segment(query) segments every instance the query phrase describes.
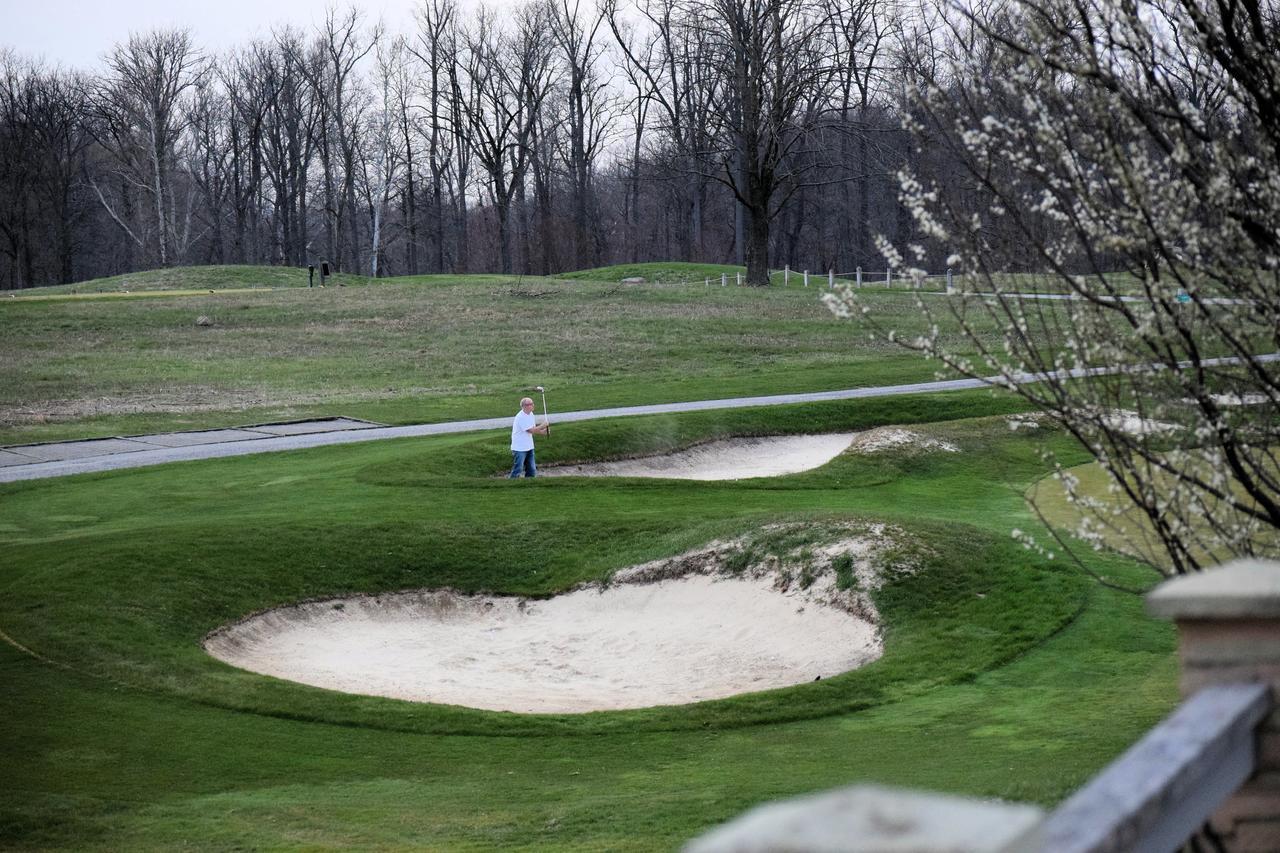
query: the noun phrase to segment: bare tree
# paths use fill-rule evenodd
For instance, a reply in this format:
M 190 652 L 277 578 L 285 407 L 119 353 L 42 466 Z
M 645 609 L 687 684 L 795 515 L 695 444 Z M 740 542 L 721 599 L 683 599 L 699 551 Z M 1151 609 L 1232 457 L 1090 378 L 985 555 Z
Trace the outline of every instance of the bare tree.
M 180 207 L 175 179 L 175 150 L 189 120 L 182 108 L 182 98 L 204 71 L 203 62 L 185 29 L 136 34 L 106 55 L 108 74 L 94 90 L 90 102 L 93 134 L 115 163 L 115 171 L 125 192 L 140 192 L 146 201 L 135 208 L 140 212 L 146 209 L 150 213 L 131 223 L 121 212 L 119 203 L 110 201 L 96 182 L 93 186 L 104 208 L 122 231 L 163 266 L 181 259 L 188 235 L 183 224 L 189 222 L 191 197 L 185 197 Z
M 34 287 L 38 284 L 72 282 L 77 253 L 76 228 L 84 217 L 84 206 L 79 199 L 85 152 L 92 139 L 82 128 L 84 81 L 70 74 L 19 59 L 12 51 L 0 51 L 0 149 L 5 153 L 0 158 L 0 254 L 9 261 L 0 273 L 0 287 Z
M 707 24 L 720 65 L 725 71 L 713 112 L 720 120 L 717 146 L 711 153 L 718 167 L 713 177 L 731 190 L 745 214 L 744 258 L 750 285 L 767 286 L 771 224 L 785 203 L 804 184 L 803 168 L 790 157 L 816 129 L 821 110 L 815 109 L 827 93 L 834 67 L 820 46 L 827 13 L 809 0 L 714 0 L 709 4 Z
M 825 18 L 828 28 L 824 35 L 836 65 L 830 108 L 837 125 L 835 137 L 830 143 L 839 149 L 839 161 L 850 173 L 850 180 L 831 185 L 839 193 L 838 208 L 843 227 L 835 237 L 838 245 L 848 248 L 843 253 L 846 268 L 867 263 L 874 249 L 871 227 L 871 180 L 885 173 L 883 166 L 872 160 L 873 138 L 882 127 L 874 111 L 877 101 L 886 101 L 891 95 L 886 86 L 890 59 L 887 47 L 895 22 L 887 3 L 882 0 L 862 0 L 850 3 L 845 0 L 824 0 Z
M 187 162 L 187 171 L 200 196 L 198 208 L 192 211 L 193 217 L 204 222 L 201 231 L 191 236 L 190 241 L 196 241 L 209 234 L 206 257 L 207 263 L 226 263 L 225 206 L 232 191 L 232 185 L 229 164 L 232 151 L 229 136 L 230 102 L 214 74 L 203 76 L 195 85 L 190 103 L 190 133 L 187 142 L 179 151 Z
M 380 96 L 368 118 L 368 128 L 364 136 L 370 148 L 365 164 L 365 187 L 367 204 L 370 214 L 370 275 L 375 278 L 379 275 L 379 262 L 384 250 L 384 223 L 392 197 L 409 154 L 404 148 L 398 147 L 396 114 L 403 114 L 410 84 L 406 72 L 407 48 L 402 37 L 378 44 L 376 83 Z
M 228 132 L 230 151 L 230 192 L 233 222 L 232 257 L 240 263 L 258 262 L 261 258 L 259 222 L 263 167 L 262 151 L 265 117 L 273 102 L 263 75 L 272 62 L 263 60 L 271 55 L 272 46 L 260 43 L 255 43 L 228 60 L 221 67 L 223 83 L 229 97 Z
M 458 58 L 457 9 L 454 0 L 423 0 L 417 10 L 418 34 L 410 49 L 422 63 L 421 93 L 425 101 L 425 114 L 430 208 L 432 269 L 439 273 L 446 270 L 446 195 L 462 206 L 462 214 L 454 217 L 454 260 L 465 262 L 465 198 L 461 187 L 448 188 L 451 174 L 460 174 L 460 184 L 466 184 L 466 169 L 453 169 L 454 153 L 463 161 L 469 159 L 457 131 L 465 126 L 457 113 L 458 101 L 453 95 L 458 89 L 455 78 Z M 416 228 L 416 218 L 411 218 L 409 225 L 412 238 Z
M 326 225 L 326 243 L 330 260 L 352 269 L 359 268 L 357 237 L 359 226 L 355 194 L 360 116 L 368 101 L 367 93 L 362 89 L 355 69 L 374 47 L 381 35 L 380 26 L 367 33 L 362 31 L 362 14 L 353 6 L 341 13 L 330 6 L 323 22 L 318 28 L 313 60 L 300 65 L 322 107 L 316 129 L 324 178 Z
M 1163 569 L 1183 573 L 1235 555 L 1272 555 L 1280 551 L 1279 376 L 1268 354 L 1280 349 L 1280 24 L 1273 6 L 1253 1 L 1204 5 L 1191 0 L 1016 2 L 988 15 L 951 13 L 955 35 L 977 46 L 923 77 L 929 84 L 920 114 L 963 167 L 965 180 L 954 185 L 905 175 L 902 193 L 923 235 L 953 251 L 952 264 L 965 270 L 956 296 L 920 302 L 927 313 L 945 312 L 966 331 L 966 356 L 935 330 L 905 342 L 966 375 L 991 375 L 1063 425 L 1106 471 L 1117 502 L 1082 495 L 1070 473 L 1059 472 L 1078 505 L 1088 511 L 1078 534 L 1097 545 L 1120 509 L 1135 508 L 1146 520 L 1147 537 L 1129 528 L 1130 544 Z M 1001 274 L 1029 258 L 1046 274 L 1013 279 Z M 856 294 L 846 292 L 832 302 L 842 314 L 856 309 Z M 913 264 L 887 244 L 886 255 L 905 269 Z M 918 244 L 903 249 L 912 261 L 929 250 Z M 1017 248 L 998 240 L 1003 232 L 1017 235 Z M 991 339 L 991 325 L 1006 332 Z
M 593 181 L 596 162 L 604 145 L 613 113 L 613 106 L 598 68 L 603 50 L 602 26 L 606 17 L 600 10 L 589 15 L 582 9 L 580 0 L 557 0 L 551 7 L 551 30 L 560 52 L 566 74 L 567 155 L 565 159 L 570 179 L 575 251 L 573 262 L 576 267 L 600 265 L 602 256 L 600 242 L 593 232 L 592 222 L 598 222 Z
M 681 221 L 679 254 L 686 259 L 701 259 L 704 254 L 705 203 L 711 168 L 706 156 L 713 146 L 713 105 L 723 83 L 719 60 L 712 52 L 711 26 L 706 23 L 704 10 L 699 4 L 685 4 L 680 0 L 644 0 L 636 7 L 642 19 L 640 27 L 629 27 L 616 0 L 606 0 L 604 10 L 645 112 L 656 106 L 660 119 L 653 124 L 665 140 L 671 173 L 671 187 Z M 638 203 L 639 178 L 638 157 L 641 146 L 637 138 L 633 193 Z
M 550 46 L 539 32 L 546 16 L 545 6 L 522 6 L 514 33 L 501 33 L 493 12 L 483 9 L 478 13 L 474 29 L 466 35 L 466 71 L 470 95 L 460 107 L 465 111 L 467 142 L 487 177 L 489 193 L 497 218 L 501 272 L 513 272 L 511 213 L 514 199 L 522 192 L 531 155 L 531 141 L 542 105 L 551 87 Z

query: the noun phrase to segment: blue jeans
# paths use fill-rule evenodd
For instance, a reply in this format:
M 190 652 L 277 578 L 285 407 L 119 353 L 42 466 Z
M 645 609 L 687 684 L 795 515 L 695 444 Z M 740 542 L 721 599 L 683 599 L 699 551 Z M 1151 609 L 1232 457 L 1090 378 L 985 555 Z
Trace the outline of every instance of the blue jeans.
M 526 477 L 531 478 L 536 477 L 537 472 L 536 467 L 534 449 L 526 451 L 512 451 L 513 461 L 513 465 L 508 478 L 515 479 L 519 477 L 522 469 Z

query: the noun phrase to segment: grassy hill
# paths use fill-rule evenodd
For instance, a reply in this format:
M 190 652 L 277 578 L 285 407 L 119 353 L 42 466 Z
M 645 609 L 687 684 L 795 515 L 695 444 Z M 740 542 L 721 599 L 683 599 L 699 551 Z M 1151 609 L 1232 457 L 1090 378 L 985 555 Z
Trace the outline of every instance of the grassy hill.
M 306 288 L 304 272 L 274 268 L 190 268 L 141 274 L 129 280 L 130 294 L 117 296 L 122 279 L 86 283 L 93 293 L 60 293 L 37 298 L 0 299 L 0 444 L 227 426 L 292 418 L 342 415 L 389 423 L 431 422 L 506 414 L 525 386 L 545 385 L 552 411 L 772 393 L 786 393 L 932 380 L 935 367 L 830 315 L 815 288 L 726 288 L 658 281 L 653 269 L 678 269 L 680 265 L 654 265 L 645 285 L 620 286 L 615 279 L 539 279 L 505 276 L 427 276 L 377 280 L 355 279 L 347 287 Z M 869 295 L 900 318 L 906 330 L 924 326 L 908 293 Z

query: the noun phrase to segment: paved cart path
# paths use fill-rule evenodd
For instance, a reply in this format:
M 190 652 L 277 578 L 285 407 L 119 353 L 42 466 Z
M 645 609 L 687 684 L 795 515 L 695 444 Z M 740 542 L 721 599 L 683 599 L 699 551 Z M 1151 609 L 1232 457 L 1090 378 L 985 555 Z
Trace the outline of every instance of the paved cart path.
M 510 415 L 495 418 L 402 426 L 386 426 L 344 418 L 206 431 L 61 442 L 0 448 L 0 483 L 187 461 L 367 441 L 511 428 Z M 684 402 L 551 413 L 552 424 L 625 416 L 675 413 L 936 392 L 978 388 L 988 383 L 975 378 L 833 391 Z
M 378 440 L 511 428 L 511 416 L 484 419 L 391 427 L 348 418 L 338 418 L 283 424 L 270 424 L 227 429 L 5 447 L 0 449 L 0 483 L 196 460 Z M 553 424 L 605 418 L 779 405 L 975 389 L 996 384 L 990 379 L 957 379 L 908 384 L 817 392 L 670 403 L 555 413 L 550 417 Z M 1112 373 L 1111 369 L 1101 368 L 1086 370 L 1058 371 L 1054 376 L 1075 377 Z M 1204 366 L 1218 366 L 1236 363 L 1238 359 L 1204 359 Z M 1042 375 L 1022 374 L 1013 378 L 1018 383 L 1041 381 Z M 1280 352 L 1254 357 L 1258 362 L 1280 361 Z

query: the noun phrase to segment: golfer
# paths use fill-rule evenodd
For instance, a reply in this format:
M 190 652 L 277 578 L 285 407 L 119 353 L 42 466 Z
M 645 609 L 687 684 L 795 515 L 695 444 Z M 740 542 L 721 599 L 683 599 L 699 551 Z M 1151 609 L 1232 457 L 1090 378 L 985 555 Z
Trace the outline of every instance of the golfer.
M 525 396 L 520 402 L 520 411 L 513 420 L 511 445 L 513 464 L 509 478 L 514 479 L 518 478 L 523 470 L 525 477 L 536 477 L 536 470 L 533 434 L 547 434 L 548 427 L 545 421 L 539 426 L 534 415 L 534 400 Z

